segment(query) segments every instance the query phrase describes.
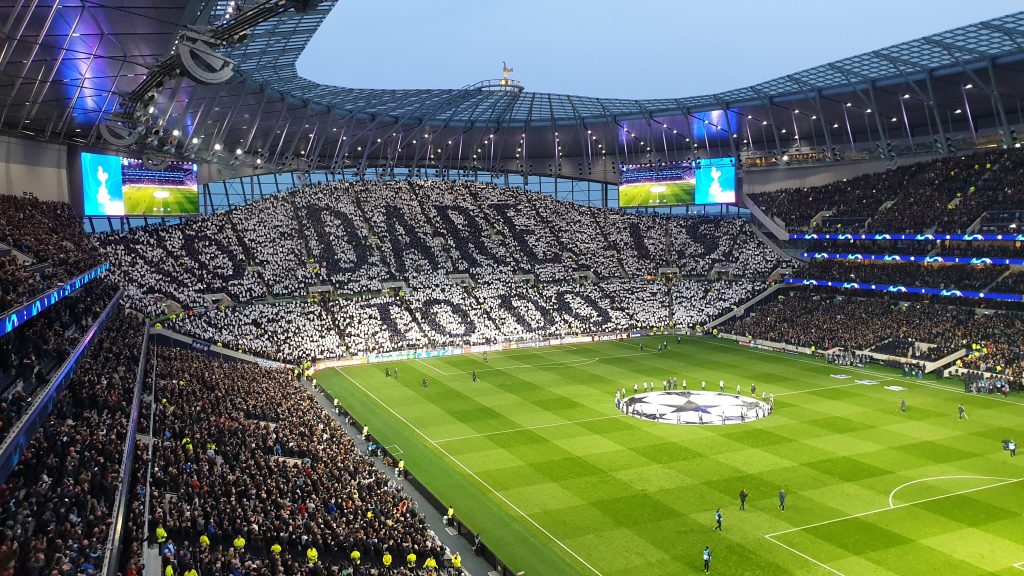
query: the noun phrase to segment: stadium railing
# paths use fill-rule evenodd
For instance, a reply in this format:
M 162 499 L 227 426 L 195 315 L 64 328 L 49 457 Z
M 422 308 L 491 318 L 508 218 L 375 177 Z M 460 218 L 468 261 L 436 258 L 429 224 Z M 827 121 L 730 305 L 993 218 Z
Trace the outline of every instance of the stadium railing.
M 149 324 L 143 326 L 143 336 L 126 439 L 123 455 L 118 489 L 113 508 L 111 529 L 109 530 L 104 561 L 100 574 L 107 576 L 114 576 L 119 573 L 121 545 L 124 534 L 124 527 L 128 506 L 129 491 L 132 478 L 131 472 L 134 461 L 137 433 L 141 408 L 142 390 L 145 379 L 145 371 L 148 358 L 149 336 Z
M 56 287 L 26 301 L 10 309 L 3 313 L 3 319 L 0 323 L 0 337 L 9 333 L 36 316 L 44 310 L 76 292 L 93 280 L 99 277 L 110 268 L 110 263 L 104 263 Z
M 43 425 L 56 404 L 61 391 L 66 387 L 78 365 L 113 312 L 117 307 L 124 293 L 124 289 L 120 289 L 65 361 L 55 372 L 43 391 L 36 398 L 18 421 L 0 446 L 0 483 L 5 482 L 10 473 L 14 468 L 34 435 Z

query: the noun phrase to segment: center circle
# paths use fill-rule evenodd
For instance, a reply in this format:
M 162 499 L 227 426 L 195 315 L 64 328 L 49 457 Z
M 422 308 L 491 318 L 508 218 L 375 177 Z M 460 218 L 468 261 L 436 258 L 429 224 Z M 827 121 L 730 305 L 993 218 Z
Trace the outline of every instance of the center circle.
M 636 394 L 617 401 L 618 409 L 625 414 L 642 419 L 672 424 L 710 425 L 739 424 L 764 418 L 772 412 L 772 406 L 755 398 L 749 398 L 739 395 L 708 391 L 659 391 Z

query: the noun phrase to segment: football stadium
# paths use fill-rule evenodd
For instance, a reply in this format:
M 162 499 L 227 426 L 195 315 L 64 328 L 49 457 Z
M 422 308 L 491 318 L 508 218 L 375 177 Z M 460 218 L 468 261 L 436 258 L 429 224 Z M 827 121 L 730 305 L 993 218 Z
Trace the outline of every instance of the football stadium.
M 384 4 L 359 0 L 16 0 L 0 8 L 0 504 L 0 576 L 661 576 L 695 574 L 851 576 L 1024 575 L 1024 459 L 1015 459 L 1024 433 L 1024 35 L 1024 12 L 1002 0 L 976 6 L 865 4 L 858 14 L 818 3 L 792 2 L 794 12 L 744 0 L 728 22 L 679 35 L 633 31 L 620 3 L 525 2 L 513 8 L 471 2 Z M 640 0 L 628 9 L 667 28 L 695 16 L 686 3 Z M 799 39 L 786 49 L 766 49 L 763 28 L 784 26 Z

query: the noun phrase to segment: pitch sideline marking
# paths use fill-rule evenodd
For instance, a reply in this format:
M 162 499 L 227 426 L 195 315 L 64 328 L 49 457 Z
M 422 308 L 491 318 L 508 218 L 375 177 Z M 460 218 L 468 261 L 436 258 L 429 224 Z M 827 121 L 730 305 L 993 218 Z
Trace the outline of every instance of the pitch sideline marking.
M 414 359 L 419 363 L 424 365 L 438 372 L 443 375 L 449 376 L 454 374 L 442 370 L 434 366 L 423 361 L 419 358 Z
M 519 356 L 550 353 L 564 349 L 573 350 L 579 350 L 580 347 L 567 344 L 556 345 L 530 348 L 514 348 L 506 350 L 501 350 L 489 351 L 488 353 L 493 354 L 495 358 L 509 358 Z M 471 356 L 483 357 L 483 353 L 479 352 L 472 352 Z
M 914 480 L 901 485 L 892 491 L 889 497 L 889 507 L 894 508 L 893 499 L 896 493 L 903 488 L 914 484 L 933 480 L 954 479 L 985 479 L 1009 481 L 1016 481 L 1015 479 L 998 477 L 971 475 L 953 475 L 949 476 L 945 476 L 931 477 Z
M 529 430 L 573 424 L 601 420 L 626 417 L 625 414 L 612 415 L 560 422 L 531 426 L 475 434 L 457 437 L 445 438 L 431 441 L 438 443 L 496 435 Z
M 557 544 L 564 550 L 598 576 L 604 575 L 587 562 L 529 516 L 443 448 L 439 444 L 428 437 L 418 428 L 412 424 L 391 407 L 365 388 L 345 372 L 337 368 L 333 368 L 390 412 L 467 473 L 535 527 Z
M 800 390 L 775 394 L 775 396 L 783 396 L 818 391 L 860 385 L 864 385 L 862 382 L 854 382 L 830 386 L 815 388 L 804 390 Z M 885 378 L 878 380 L 879 383 L 884 381 L 893 380 L 893 378 Z
M 1020 406 L 1022 403 L 1006 399 L 989 394 L 970 394 L 964 391 L 939 384 L 931 383 L 920 380 L 895 377 L 889 377 L 885 374 L 851 367 L 843 367 L 844 369 L 877 377 L 887 377 L 892 380 L 929 387 L 959 394 L 968 394 L 973 397 L 985 398 L 1012 404 Z M 761 350 L 747 349 L 748 352 L 777 357 L 783 357 L 793 361 L 817 365 L 819 366 L 826 365 L 817 360 L 810 360 L 793 357 L 789 355 L 779 356 L 780 352 L 763 351 Z M 722 347 L 733 348 L 733 346 L 724 343 L 709 341 L 698 337 L 690 336 L 684 336 L 689 339 Z
M 856 382 L 852 382 L 850 383 L 830 386 L 801 390 L 786 392 L 775 394 L 776 397 L 797 394 L 813 392 L 817 391 L 834 389 L 853 386 L 862 385 Z
M 600 356 L 592 358 L 581 358 L 532 364 L 523 364 L 506 367 L 499 367 L 479 369 L 475 372 L 501 371 L 549 366 L 556 367 L 562 367 L 579 366 L 614 358 L 651 354 L 652 352 L 645 352 L 632 353 L 606 356 Z M 470 374 L 473 370 L 465 371 L 445 372 L 446 375 Z
M 791 547 L 776 540 L 770 535 L 766 535 L 766 538 L 770 541 L 814 563 L 839 576 L 845 576 L 844 574 L 801 552 Z
M 890 499 L 890 506 L 847 516 L 789 529 L 765 535 L 767 539 L 793 552 L 839 576 L 845 575 L 828 566 L 793 548 L 778 541 L 774 537 L 797 531 L 860 517 L 871 515 L 876 513 L 900 508 L 978 491 L 1023 481 L 1024 477 L 1015 479 L 1011 479 L 993 484 L 960 491 L 896 505 L 892 505 Z M 895 490 L 898 490 L 904 486 L 900 486 Z M 1024 565 L 1024 561 L 1019 564 Z

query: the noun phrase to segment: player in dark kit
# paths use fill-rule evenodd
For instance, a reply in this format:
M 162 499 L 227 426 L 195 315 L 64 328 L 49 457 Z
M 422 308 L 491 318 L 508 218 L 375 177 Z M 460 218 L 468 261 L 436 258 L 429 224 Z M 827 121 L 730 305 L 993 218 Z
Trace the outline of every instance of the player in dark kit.
M 747 498 L 748 494 L 745 490 L 746 489 L 742 489 L 739 493 L 740 505 L 740 510 L 745 510 L 745 502 Z
M 477 382 L 478 380 L 478 376 L 476 370 L 473 370 L 472 373 L 472 380 L 473 382 Z
M 423 388 L 426 389 L 429 387 L 428 378 L 426 377 L 424 377 L 422 381 Z
M 786 495 L 784 489 L 780 489 L 778 495 L 779 499 L 779 503 L 778 508 L 783 511 L 785 511 L 785 503 Z
M 386 367 L 385 373 L 386 377 L 390 377 L 391 376 L 391 372 L 389 367 Z
M 722 531 L 722 524 L 723 516 L 720 509 L 716 509 L 715 517 L 716 523 L 715 530 Z

